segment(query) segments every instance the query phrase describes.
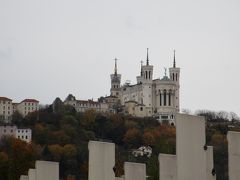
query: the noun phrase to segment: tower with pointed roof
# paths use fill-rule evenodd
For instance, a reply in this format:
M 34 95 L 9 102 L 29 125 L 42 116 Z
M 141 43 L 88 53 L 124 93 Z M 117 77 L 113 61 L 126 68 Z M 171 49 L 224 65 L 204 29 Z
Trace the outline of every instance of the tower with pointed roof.
M 179 69 L 176 65 L 176 52 L 174 49 L 173 61 L 173 65 L 170 69 L 169 67 L 170 79 L 176 84 L 175 93 L 175 107 L 178 111 L 180 110 L 179 99 L 179 95 L 180 91 L 179 93 L 180 85 L 180 67 Z
M 111 81 L 111 87 L 110 92 L 111 96 L 114 96 L 119 97 L 120 95 L 121 78 L 121 74 L 118 74 L 117 64 L 117 60 L 119 59 L 115 58 L 114 61 L 115 59 L 114 73 L 110 75 Z

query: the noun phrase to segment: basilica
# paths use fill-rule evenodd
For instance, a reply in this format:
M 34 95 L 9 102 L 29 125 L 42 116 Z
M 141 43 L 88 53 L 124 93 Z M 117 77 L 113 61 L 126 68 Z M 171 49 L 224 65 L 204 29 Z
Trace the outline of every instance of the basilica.
M 153 79 L 153 65 L 150 64 L 148 50 L 147 48 L 147 53 L 146 64 L 141 63 L 141 67 L 140 74 L 136 77 L 137 83 L 135 84 L 126 83 L 121 85 L 121 74 L 118 73 L 117 66 L 117 61 L 115 61 L 114 73 L 110 75 L 111 81 L 110 97 L 118 99 L 118 101 L 124 108 L 125 113 L 128 114 L 139 117 L 150 117 L 154 116 L 161 121 L 169 121 L 175 124 L 175 116 L 179 111 L 179 98 L 180 82 L 179 84 L 180 76 L 180 68 L 176 67 L 175 52 L 174 50 L 173 66 L 169 68 L 169 76 L 167 76 L 166 68 L 164 77 L 157 79 Z

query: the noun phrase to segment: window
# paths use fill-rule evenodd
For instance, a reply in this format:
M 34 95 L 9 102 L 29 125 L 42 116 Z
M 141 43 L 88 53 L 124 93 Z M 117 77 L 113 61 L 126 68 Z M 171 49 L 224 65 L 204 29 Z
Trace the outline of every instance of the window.
M 163 93 L 164 99 L 164 106 L 168 105 L 166 103 L 167 97 L 167 93 L 165 89 L 164 91 L 164 95 Z
M 11 129 L 11 134 L 13 131 L 13 129 Z
M 140 107 L 140 111 L 143 111 L 143 107 Z
M 169 106 L 171 106 L 171 92 L 169 92 L 169 96 L 168 99 L 169 97 L 168 103 L 169 101 Z
M 22 136 L 22 139 L 24 139 L 24 136 Z
M 178 81 L 178 74 L 176 74 L 176 81 Z
M 162 93 L 160 91 L 160 106 L 162 106 Z
M 149 70 L 149 79 L 151 79 L 151 72 Z
M 28 136 L 25 136 L 25 139 L 28 139 Z
M 4 133 L 6 133 L 6 129 L 4 129 Z

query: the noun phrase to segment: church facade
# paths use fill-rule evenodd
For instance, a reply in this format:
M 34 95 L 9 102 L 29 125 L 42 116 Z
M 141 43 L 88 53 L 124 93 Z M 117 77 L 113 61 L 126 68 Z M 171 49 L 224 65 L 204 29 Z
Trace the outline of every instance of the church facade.
M 180 106 L 179 102 L 180 82 L 180 68 L 176 67 L 175 52 L 174 50 L 174 55 L 173 66 L 169 70 L 169 76 L 167 76 L 166 68 L 164 77 L 156 79 L 153 79 L 153 65 L 150 64 L 147 50 L 146 64 L 141 64 L 141 68 L 140 75 L 136 77 L 137 83 L 132 85 L 129 83 L 121 84 L 121 74 L 118 74 L 117 67 L 117 62 L 115 59 L 115 65 L 114 72 L 111 76 L 111 87 L 110 92 L 112 97 L 117 97 L 119 101 L 124 108 L 125 113 L 128 114 L 139 117 L 149 117 L 153 116 L 157 117 L 161 121 L 165 120 L 171 122 L 175 124 L 175 115 L 179 112 Z

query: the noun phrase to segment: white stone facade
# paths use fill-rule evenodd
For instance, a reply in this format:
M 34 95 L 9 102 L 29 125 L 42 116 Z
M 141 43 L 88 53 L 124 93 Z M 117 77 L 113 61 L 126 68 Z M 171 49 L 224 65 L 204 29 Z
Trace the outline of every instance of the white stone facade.
M 180 68 L 176 67 L 175 58 L 175 53 L 174 56 L 174 62 L 173 67 L 169 68 L 169 73 L 170 77 L 167 76 L 166 71 L 164 77 L 160 79 L 153 79 L 153 66 L 149 64 L 148 54 L 147 59 L 146 65 L 141 65 L 141 71 L 139 76 L 137 76 L 137 84 L 131 85 L 128 83 L 121 85 L 121 75 L 117 73 L 117 65 L 115 61 L 115 67 L 114 74 L 111 74 L 111 88 L 110 90 L 111 96 L 117 96 L 119 99 L 122 105 L 126 107 L 128 102 L 135 102 L 136 104 L 134 109 L 128 110 L 129 108 L 125 108 L 125 113 L 140 117 L 145 116 L 145 117 L 156 116 L 160 121 L 165 120 L 171 120 L 175 125 L 175 121 L 174 121 L 176 113 L 178 113 L 180 108 L 179 102 L 180 74 Z M 139 105 L 141 107 L 139 110 Z
M 30 143 L 32 139 L 32 130 L 30 129 L 16 129 L 15 137 L 19 139 L 28 143 Z

